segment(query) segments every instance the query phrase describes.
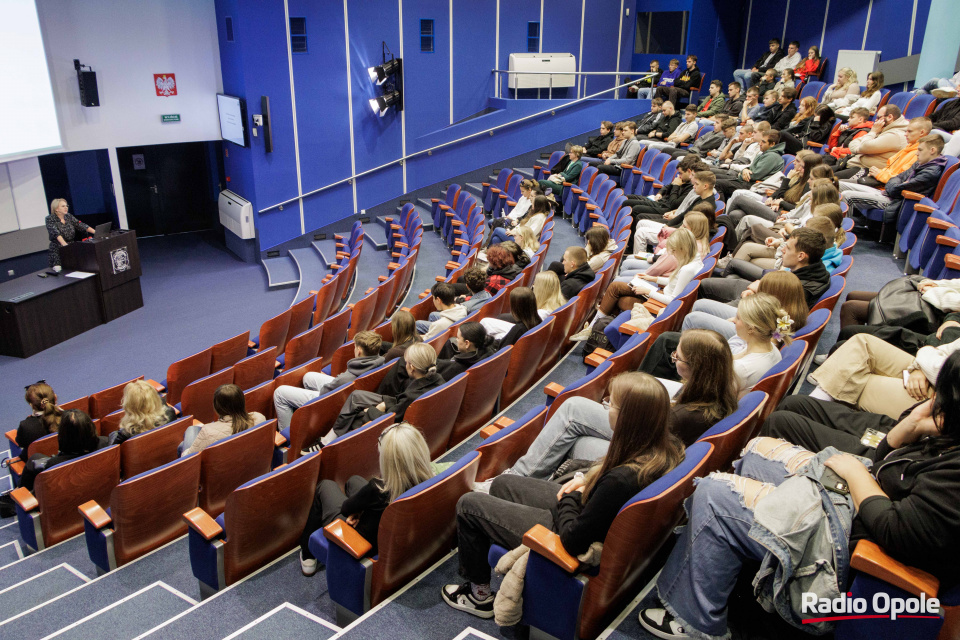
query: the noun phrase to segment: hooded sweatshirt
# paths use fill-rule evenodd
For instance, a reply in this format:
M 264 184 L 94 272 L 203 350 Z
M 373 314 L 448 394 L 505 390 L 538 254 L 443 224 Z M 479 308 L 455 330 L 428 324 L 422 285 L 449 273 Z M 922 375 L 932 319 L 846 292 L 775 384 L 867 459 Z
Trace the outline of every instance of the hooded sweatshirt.
M 352 359 L 348 361 L 346 370 L 322 386 L 319 390 L 319 394 L 323 395 L 351 382 L 361 375 L 370 371 L 382 365 L 385 361 L 383 356 L 363 356 Z
M 595 274 L 588 264 L 584 263 L 583 265 L 565 275 L 561 283 L 561 293 L 565 299 L 569 300 L 578 294 L 580 290 L 594 279 Z
M 928 197 L 933 195 L 942 174 L 946 166 L 947 159 L 945 155 L 941 155 L 921 165 L 917 161 L 908 169 L 890 178 L 885 185 L 885 191 L 890 198 L 902 198 L 903 191 L 907 190 L 915 192 Z
M 440 318 L 429 325 L 427 333 L 423 335 L 423 340 L 427 341 L 438 335 L 460 320 L 464 319 L 467 315 L 466 310 L 461 304 L 456 304 L 448 309 L 439 312 Z
M 909 122 L 902 116 L 881 129 L 879 133 L 872 130 L 850 142 L 849 147 L 854 156 L 850 159 L 848 166 L 871 167 L 884 168 L 891 157 L 907 145 L 905 132 Z
M 751 173 L 750 181 L 755 182 L 761 181 L 781 170 L 784 166 L 783 156 L 785 145 L 781 142 L 756 156 L 751 163 L 749 169 Z

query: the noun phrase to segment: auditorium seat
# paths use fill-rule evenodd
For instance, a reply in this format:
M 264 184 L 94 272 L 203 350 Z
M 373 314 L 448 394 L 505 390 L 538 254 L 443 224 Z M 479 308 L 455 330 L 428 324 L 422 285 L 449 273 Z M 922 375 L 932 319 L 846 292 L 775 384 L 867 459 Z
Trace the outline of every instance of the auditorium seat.
M 392 314 L 393 306 L 396 296 L 396 289 L 400 279 L 397 273 L 385 278 L 378 286 L 379 292 L 377 299 L 377 303 L 373 311 L 370 321 L 370 328 L 379 324 L 387 317 Z
M 845 287 L 845 279 L 841 276 L 831 276 L 830 286 L 827 291 L 822 294 L 820 298 L 811 310 L 811 312 L 822 309 L 826 309 L 832 312 Z
M 767 371 L 761 379 L 751 388 L 755 391 L 762 391 L 769 395 L 769 402 L 760 416 L 760 424 L 764 421 L 784 397 L 795 381 L 798 371 L 808 347 L 806 342 L 799 340 L 781 349 L 782 359 Z
M 467 383 L 463 399 L 446 448 L 451 449 L 471 435 L 487 422 L 494 413 L 514 346 L 508 345 L 485 359 L 473 365 L 466 371 Z
M 699 442 L 687 449 L 685 459 L 674 469 L 639 492 L 618 513 L 603 541 L 603 551 L 598 569 L 581 571 L 579 561 L 564 549 L 558 535 L 538 524 L 522 538 L 530 550 L 523 595 L 523 622 L 531 627 L 531 635 L 556 638 L 560 640 L 593 640 L 611 623 L 651 577 L 661 548 L 672 539 L 674 529 L 683 516 L 682 502 L 693 492 L 693 480 L 706 474 L 713 446 Z M 491 550 L 491 562 L 506 550 L 494 546 Z
M 274 417 L 275 407 L 273 401 L 273 393 L 276 387 L 274 380 L 269 380 L 249 389 L 243 392 L 245 404 L 245 408 L 248 413 L 253 412 L 260 412 L 264 417 L 269 419 Z
M 322 359 L 324 366 L 329 365 L 336 350 L 343 344 L 346 339 L 351 316 L 351 309 L 345 309 L 324 321 L 323 326 L 324 327 L 319 349 L 318 356 Z
M 94 499 L 79 505 L 78 509 L 84 519 L 84 528 L 88 555 L 101 575 L 125 564 L 184 534 L 187 527 L 182 517 L 185 512 L 196 507 L 199 486 L 201 462 L 199 455 L 191 455 L 127 479 L 114 487 L 106 510 Z
M 23 543 L 32 550 L 39 551 L 83 532 L 83 519 L 76 507 L 90 500 L 107 503 L 113 490 L 120 482 L 120 446 L 111 446 L 62 464 L 57 465 L 38 474 L 35 481 L 33 493 L 22 487 L 12 490 L 11 495 L 16 504 L 19 529 Z
M 279 363 L 278 371 L 296 367 L 316 357 L 319 351 L 324 325 L 322 324 L 306 330 L 290 339 L 287 344 L 283 353 L 277 359 L 275 363 Z
M 347 306 L 352 309 L 349 331 L 347 338 L 351 341 L 358 332 L 366 330 L 372 326 L 372 318 L 380 289 L 376 288 L 368 294 L 363 297 L 354 304 Z
M 582 310 L 578 307 L 579 303 L 579 296 L 574 296 L 563 305 L 552 312 L 549 317 L 554 317 L 554 324 L 547 342 L 537 370 L 535 375 L 538 379 L 542 377 L 556 364 L 558 360 L 572 345 L 568 339 L 578 328 L 574 324 Z M 591 292 L 587 291 L 586 295 L 590 296 Z
M 238 385 L 243 390 L 251 388 L 274 378 L 275 369 L 277 358 L 280 353 L 275 347 L 268 347 L 237 362 L 232 369 L 233 373 L 233 379 L 228 381 Z
M 119 429 L 121 421 L 125 414 L 125 412 L 121 409 L 102 417 L 99 423 L 98 434 L 102 436 L 108 436 Z
M 248 347 L 256 351 L 264 350 L 270 347 L 276 347 L 278 352 L 282 352 L 285 346 L 291 317 L 291 310 L 288 309 L 278 315 L 266 321 L 261 325 L 259 335 L 251 338 Z
M 166 378 L 160 383 L 166 390 L 165 402 L 172 406 L 178 404 L 181 400 L 181 396 L 184 388 L 191 383 L 210 374 L 215 369 L 211 369 L 213 357 L 219 345 L 215 346 L 172 363 L 167 369 Z M 244 337 L 242 347 L 242 357 L 246 356 L 247 348 L 246 344 L 249 331 Z M 220 368 L 233 366 L 233 362 Z
M 555 321 L 554 317 L 549 317 L 540 324 L 526 332 L 514 345 L 501 393 L 501 407 L 506 408 L 525 393 L 530 384 L 534 382 L 537 370 L 545 349 L 547 341 Z
M 717 423 L 701 435 L 697 442 L 712 444 L 714 448 L 706 471 L 727 471 L 734 460 L 739 457 L 747 442 L 756 435 L 762 425 L 761 412 L 776 405 L 763 391 L 754 390 L 740 398 L 736 411 Z
M 276 433 L 276 420 L 269 420 L 218 441 L 204 448 L 199 455 L 201 463 L 200 470 L 199 507 L 215 518 L 223 512 L 228 497 L 231 492 L 244 483 L 270 471 L 274 450 L 274 437 Z
M 213 371 L 218 371 L 224 368 L 231 367 L 245 357 L 248 350 L 249 330 L 233 337 L 218 343 L 211 347 L 212 352 L 211 361 L 207 372 L 197 377 L 202 377 Z M 174 404 L 179 401 L 179 396 L 174 402 L 170 402 L 169 397 L 169 387 L 168 390 L 168 403 Z
M 30 444 L 27 450 L 27 461 L 31 457 L 38 454 L 51 457 L 57 454 L 59 448 L 58 433 L 52 433 L 37 439 Z M 11 486 L 16 487 L 20 484 L 20 479 L 26 464 L 25 462 L 16 457 L 21 451 L 18 446 L 16 454 L 11 446 L 10 452 L 11 458 L 8 468 L 11 479 Z
M 348 384 L 311 400 L 295 410 L 291 418 L 289 427 L 281 432 L 286 439 L 288 448 L 286 458 L 288 463 L 293 461 L 300 457 L 300 451 L 318 440 L 329 432 L 333 425 L 339 412 L 353 388 L 353 384 Z
M 350 477 L 356 474 L 367 479 L 381 475 L 379 463 L 379 438 L 386 429 L 395 423 L 395 414 L 388 413 L 353 430 L 333 440 L 322 448 L 319 475 L 319 479 L 334 481 L 343 488 Z
M 178 447 L 183 441 L 183 435 L 187 428 L 192 425 L 194 420 L 193 416 L 189 415 L 169 423 L 130 437 L 120 445 L 121 459 L 121 473 L 123 478 L 130 478 L 174 460 L 179 456 Z
M 610 375 L 611 379 L 620 373 L 637 370 L 641 363 L 652 341 L 648 332 L 631 335 L 615 353 L 601 349 L 596 349 L 584 359 L 588 374 L 605 362 L 611 362 L 612 368 Z
M 481 454 L 481 461 L 477 476 L 477 481 L 486 481 L 498 475 L 511 466 L 526 453 L 546 423 L 548 409 L 544 404 L 531 409 L 515 421 L 503 416 L 483 429 L 480 436 L 486 439 L 476 448 Z
M 538 180 L 546 180 L 551 173 L 552 169 L 566 154 L 562 151 L 553 151 L 547 161 L 548 162 L 534 164 L 533 168 L 534 172 L 533 179 Z
M 508 182 L 513 173 L 512 169 L 503 169 L 498 173 L 495 183 L 485 182 L 481 183 L 482 189 L 482 197 L 484 210 L 487 212 L 492 212 L 502 190 L 506 188 Z
M 215 391 L 222 385 L 234 383 L 234 368 L 228 368 L 212 374 L 196 381 L 187 386 L 184 390 L 181 403 L 174 408 L 182 415 L 190 414 L 203 423 L 215 422 L 219 418 L 213 406 L 213 398 Z M 270 359 L 273 351 L 269 350 L 263 353 Z M 273 378 L 271 373 L 266 379 Z M 248 386 L 255 386 L 256 382 Z M 270 364 L 272 370 L 272 360 Z
M 420 429 L 426 441 L 432 460 L 438 457 L 446 451 L 462 403 L 468 380 L 467 373 L 464 372 L 419 397 L 410 404 L 404 415 L 404 420 Z M 496 389 L 487 389 L 488 393 L 496 395 Z
M 830 309 L 818 309 L 808 315 L 805 326 L 796 332 L 793 336 L 794 341 L 804 341 L 808 346 L 795 379 L 792 393 L 798 393 L 816 353 L 818 343 L 832 315 Z
M 214 519 L 199 507 L 183 514 L 189 526 L 188 534 L 191 568 L 199 583 L 201 594 L 206 597 L 237 581 L 295 547 L 302 532 L 314 497 L 320 461 L 320 453 L 315 453 L 248 482 L 233 491 L 227 499 L 224 513 Z
M 334 297 L 336 289 L 336 285 L 331 285 L 329 280 L 318 289 L 314 295 L 313 325 L 317 325 L 325 321 L 327 317 L 331 312 L 331 308 L 336 309 Z
M 329 595 L 337 606 L 337 623 L 343 626 L 381 602 L 448 553 L 456 544 L 455 512 L 458 499 L 473 488 L 480 455 L 472 451 L 442 473 L 408 490 L 389 505 L 384 512 L 379 525 L 378 554 L 375 558 L 366 558 L 371 546 L 354 529 L 339 519 L 311 536 L 310 549 L 320 562 L 325 557 Z
M 323 364 L 321 358 L 318 357 L 298 367 L 284 371 L 273 381 L 276 388 L 281 385 L 302 386 L 302 380 L 305 374 L 309 372 L 320 372 Z

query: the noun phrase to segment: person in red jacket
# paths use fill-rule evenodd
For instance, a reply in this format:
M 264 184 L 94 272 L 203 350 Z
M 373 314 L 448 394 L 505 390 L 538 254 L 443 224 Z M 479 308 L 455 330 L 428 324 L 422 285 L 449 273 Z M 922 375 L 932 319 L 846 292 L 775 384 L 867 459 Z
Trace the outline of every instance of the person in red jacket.
M 797 66 L 794 70 L 795 79 L 798 84 L 806 79 L 808 75 L 816 73 L 821 63 L 820 52 L 818 46 L 811 46 L 808 51 L 808 54 L 801 64 Z

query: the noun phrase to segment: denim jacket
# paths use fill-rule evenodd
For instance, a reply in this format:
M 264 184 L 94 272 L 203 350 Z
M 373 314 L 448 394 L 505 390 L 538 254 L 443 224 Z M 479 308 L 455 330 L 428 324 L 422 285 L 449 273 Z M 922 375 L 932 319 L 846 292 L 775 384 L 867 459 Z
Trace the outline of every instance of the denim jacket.
M 753 581 L 754 594 L 767 612 L 777 612 L 783 619 L 808 632 L 823 634 L 831 631 L 832 623 L 802 624 L 801 597 L 802 592 L 816 593 L 818 598 L 838 598 L 846 582 L 850 559 L 849 542 L 854 509 L 852 497 L 825 490 L 820 481 L 828 458 L 839 452 L 831 446 L 818 453 L 798 474 L 787 479 L 757 504 L 749 536 L 768 550 Z M 869 467 L 871 463 L 863 458 L 858 458 Z

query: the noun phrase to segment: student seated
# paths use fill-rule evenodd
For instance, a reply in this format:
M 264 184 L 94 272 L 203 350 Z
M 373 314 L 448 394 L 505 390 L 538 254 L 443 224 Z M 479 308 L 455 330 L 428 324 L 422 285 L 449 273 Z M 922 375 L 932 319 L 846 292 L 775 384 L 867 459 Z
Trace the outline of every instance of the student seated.
M 319 372 L 309 372 L 304 375 L 302 383 L 303 388 L 287 385 L 280 385 L 274 392 L 273 398 L 280 431 L 289 427 L 292 416 L 296 409 L 318 397 L 352 382 L 358 377 L 384 364 L 385 358 L 379 355 L 382 341 L 380 335 L 370 330 L 357 333 L 354 337 L 354 358 L 348 361 L 345 370 L 335 377 Z
M 589 138 L 587 142 L 584 146 L 585 150 L 585 155 L 592 156 L 597 156 L 608 149 L 608 146 L 613 143 L 615 137 L 614 126 L 612 122 L 608 121 L 602 121 L 600 127 L 600 132 L 598 136 Z
M 671 87 L 660 86 L 657 90 L 657 96 L 670 102 L 675 105 L 679 104 L 679 100 L 688 98 L 692 90 L 696 89 L 700 86 L 702 75 L 700 70 L 697 66 L 697 55 L 689 54 L 686 59 L 686 67 L 681 76 L 676 79 Z
M 640 254 L 624 259 L 621 263 L 621 269 L 614 281 L 629 282 L 639 273 L 655 277 L 665 276 L 669 277 L 678 267 L 675 256 L 666 252 L 668 236 L 664 239 L 662 249 L 659 244 L 653 254 Z M 681 227 L 691 232 L 695 239 L 697 247 L 697 255 L 702 261 L 710 251 L 710 240 L 715 231 L 711 224 L 714 215 L 713 204 L 706 202 L 701 202 L 693 207 L 686 215 Z
M 544 319 L 567 302 L 560 292 L 560 282 L 558 276 L 553 271 L 545 270 L 536 274 L 532 288 L 536 302 L 537 312 L 541 319 Z
M 519 228 L 524 227 L 528 228 L 538 236 L 543 227 L 550 212 L 551 204 L 549 200 L 543 195 L 536 195 L 533 204 L 522 217 L 518 218 L 512 226 L 504 226 L 494 228 L 491 234 L 489 242 L 491 245 L 506 241 L 509 237 L 515 237 Z
M 463 282 L 469 289 L 469 295 L 461 295 L 456 298 L 457 303 L 462 304 L 468 315 L 482 306 L 492 296 L 485 290 L 486 280 L 486 274 L 484 268 L 479 266 L 473 266 L 465 271 L 463 277 Z
M 794 100 L 797 95 L 796 90 L 791 87 L 787 87 L 777 92 L 778 96 L 776 104 L 772 107 L 767 117 L 772 129 L 778 131 L 789 127 L 794 117 L 797 113 L 797 109 L 794 105 Z
M 888 160 L 907 145 L 906 136 L 907 122 L 896 105 L 888 104 L 878 108 L 876 119 L 869 132 L 849 142 L 849 149 L 852 155 L 847 161 L 847 169 L 838 171 L 838 178 L 860 177 L 856 175 L 862 168 L 868 170 L 872 167 L 884 168 Z
M 545 194 L 549 188 L 557 201 L 562 204 L 562 195 L 563 183 L 577 184 L 583 167 L 583 163 L 580 158 L 585 154 L 585 150 L 582 146 L 576 145 L 570 148 L 568 152 L 569 162 L 564 170 L 558 173 L 553 173 L 546 179 L 539 181 L 539 185 Z
M 652 75 L 637 81 L 627 87 L 627 98 L 650 99 L 653 93 L 660 84 L 660 80 L 665 72 L 661 69 L 659 61 L 655 59 L 650 61 L 649 66 L 649 70 Z M 674 59 L 669 62 L 670 72 L 665 73 L 672 73 L 672 77 L 668 77 L 668 81 L 671 85 L 676 76 L 679 76 L 678 61 Z
M 671 404 L 673 430 L 685 446 L 689 446 L 718 421 L 733 413 L 737 409 L 739 385 L 733 366 L 733 359 L 728 342 L 715 332 L 704 330 L 693 330 L 683 334 L 677 347 L 671 354 L 683 386 L 675 394 Z M 607 452 L 613 433 L 608 414 L 609 405 L 624 406 L 627 396 L 645 375 L 639 372 L 621 373 L 610 382 L 608 396 L 602 404 L 582 397 L 571 397 L 554 413 L 525 454 L 510 468 L 502 473 L 546 479 L 551 478 L 565 460 L 592 461 L 602 458 Z M 476 484 L 475 490 L 488 490 L 491 481 Z
M 487 252 L 487 259 L 488 265 L 486 273 L 486 282 L 485 289 L 492 296 L 509 283 L 523 270 L 517 265 L 513 256 L 503 245 L 507 243 L 501 243 L 501 245 L 491 246 Z M 464 289 L 467 285 L 461 285 Z
M 639 145 L 645 145 L 650 143 L 664 140 L 672 134 L 680 124 L 682 120 L 681 114 L 677 112 L 674 104 L 656 97 L 655 100 L 661 100 L 662 104 L 661 109 L 661 116 L 649 130 L 645 130 L 641 136 L 639 130 L 635 137 Z
M 764 103 L 768 108 L 772 108 L 779 97 L 779 93 L 775 88 L 777 81 L 776 71 L 772 69 L 768 69 L 756 86 L 760 93 L 765 99 Z M 766 104 L 766 98 L 772 95 L 774 98 L 774 104 Z
M 687 213 L 699 204 L 708 204 L 715 208 L 715 201 L 714 190 L 716 183 L 716 175 L 698 165 L 698 169 L 694 174 L 692 181 L 692 190 L 675 210 L 665 212 L 658 220 L 651 215 L 644 215 L 636 222 L 633 243 L 635 251 L 644 252 L 651 246 L 657 246 L 662 231 L 666 228 L 679 228 L 682 224 Z
M 700 100 L 699 105 L 697 105 L 696 114 L 696 118 L 710 118 L 720 113 L 725 105 L 725 98 L 722 92 L 723 84 L 719 79 L 713 79 L 710 84 L 708 95 Z
M 26 387 L 24 397 L 32 412 L 30 416 L 21 421 L 17 429 L 15 440 L 21 451 L 19 456 L 22 461 L 26 462 L 28 458 L 28 448 L 34 441 L 53 433 L 57 432 L 59 421 L 63 412 L 57 405 L 57 397 L 52 388 L 45 381 L 41 380 Z
M 673 180 L 662 188 L 659 193 L 652 196 L 633 195 L 628 197 L 626 204 L 632 207 L 633 224 L 626 251 L 630 253 L 633 246 L 633 238 L 637 222 L 641 219 L 649 219 L 662 221 L 666 213 L 678 209 L 689 197 L 691 203 L 696 196 L 690 196 L 693 186 L 693 176 L 702 164 L 701 160 L 692 154 L 688 154 L 680 160 L 677 166 L 677 172 Z
M 557 273 L 561 283 L 561 295 L 568 300 L 577 295 L 583 287 L 593 281 L 595 273 L 589 265 L 587 251 L 581 246 L 570 246 L 565 250 L 561 263 L 554 262 L 549 265 L 548 269 Z
M 688 148 L 672 148 L 666 147 L 660 150 L 674 158 L 681 157 L 687 154 L 694 154 L 703 158 L 708 157 L 711 152 L 717 151 L 719 156 L 719 149 L 736 136 L 737 119 L 733 117 L 723 117 L 713 130 L 702 134 Z
M 745 98 L 742 104 L 741 109 L 737 114 L 741 124 L 745 124 L 748 121 L 753 121 L 755 117 L 763 106 L 760 100 L 760 93 L 759 88 L 754 86 L 749 88 L 745 92 Z
M 514 344 L 526 333 L 540 324 L 543 316 L 539 313 L 536 296 L 531 288 L 523 287 L 516 287 L 510 292 L 509 303 L 510 311 L 497 318 L 484 318 L 480 322 L 488 334 L 497 340 L 494 346 L 498 349 Z
M 824 91 L 823 96 L 822 103 L 831 107 L 835 112 L 852 105 L 860 97 L 860 90 L 856 72 L 850 68 L 845 67 L 838 69 L 835 83 L 831 85 Z
M 450 283 L 438 282 L 431 287 L 431 294 L 435 308 L 439 313 L 439 318 L 433 322 L 420 320 L 416 324 L 417 330 L 425 341 L 429 340 L 445 331 L 452 325 L 466 317 L 466 311 L 462 304 L 456 304 L 456 291 Z
M 403 355 L 406 349 L 411 345 L 423 341 L 416 330 L 416 321 L 409 311 L 400 309 L 391 317 L 391 330 L 393 342 L 382 341 L 380 349 L 384 362 L 388 362 Z M 484 273 L 484 285 L 487 277 Z
M 591 270 L 598 272 L 617 249 L 617 242 L 611 237 L 607 228 L 603 226 L 592 226 L 586 233 L 584 237 L 585 243 L 585 247 L 588 257 L 588 264 Z
M 513 242 L 517 244 L 520 249 L 525 255 L 528 261 L 532 260 L 540 246 L 539 239 L 539 232 L 535 232 L 529 227 L 524 225 L 516 228 L 513 237 Z
M 719 122 L 724 118 L 738 118 L 744 105 L 743 88 L 739 82 L 731 82 L 728 86 L 728 92 L 727 97 L 722 107 L 718 113 L 712 117 L 715 121 Z
M 708 168 L 719 178 L 730 178 L 737 177 L 742 170 L 749 167 L 753 160 L 760 152 L 760 143 L 766 133 L 770 131 L 770 126 L 768 122 L 759 122 L 755 124 L 748 123 L 743 125 L 738 135 L 737 142 L 729 148 L 713 161 L 714 166 Z
M 859 96 L 852 104 L 836 109 L 837 117 L 845 121 L 854 108 L 865 108 L 872 114 L 876 113 L 882 96 L 882 90 L 884 82 L 884 75 L 879 70 L 868 74 L 866 86 Z
M 243 390 L 237 384 L 225 384 L 216 389 L 213 399 L 213 405 L 218 417 L 217 421 L 203 425 L 202 427 L 194 426 L 188 428 L 184 435 L 184 440 L 181 446 L 181 457 L 197 453 L 218 441 L 243 431 L 257 424 L 265 422 L 266 418 L 258 412 L 246 412 Z
M 487 224 L 494 230 L 499 227 L 503 227 L 508 229 L 516 226 L 517 222 L 526 215 L 533 205 L 534 198 L 538 195 L 543 195 L 543 191 L 537 181 L 528 178 L 521 181 L 519 186 L 521 194 L 520 198 L 512 209 L 505 215 L 498 218 L 494 218 Z
M 663 117 L 662 106 L 664 102 L 661 98 L 654 98 L 651 102 L 651 110 L 636 121 L 637 125 L 636 137 L 641 140 L 649 135 L 657 126 Z M 621 121 L 620 126 L 621 145 L 622 143 L 622 127 L 623 123 Z M 620 151 L 618 147 L 615 151 Z
M 829 106 L 821 104 L 817 105 L 813 97 L 807 96 L 801 103 L 801 107 L 790 126 L 780 132 L 786 153 L 795 155 L 800 151 L 806 148 L 808 141 L 822 145 L 827 143 L 833 129 L 835 118 L 835 114 Z M 805 109 L 812 111 L 812 117 L 806 117 Z M 804 100 L 808 102 L 804 106 Z
M 387 376 L 378 388 L 378 392 L 354 391 L 349 395 L 335 422 L 333 429 L 320 441 L 324 445 L 338 437 L 386 414 L 391 412 L 395 414 L 395 422 L 401 422 L 407 408 L 419 397 L 443 384 L 445 380 L 437 372 L 437 353 L 431 346 L 424 343 L 416 343 L 407 348 L 403 358 L 397 365 L 403 367 L 405 376 L 400 377 L 401 381 L 398 389 L 391 388 L 392 382 L 396 377 Z M 398 393 L 395 395 L 387 395 L 382 392 L 389 389 Z
M 142 380 L 129 383 L 125 386 L 121 403 L 124 414 L 120 421 L 118 430 L 109 435 L 109 444 L 120 444 L 133 436 L 153 429 L 168 423 L 176 418 L 176 413 L 172 406 L 165 404 L 154 387 Z
M 32 456 L 27 463 L 21 476 L 20 486 L 33 491 L 35 480 L 38 474 L 59 464 L 70 461 L 107 446 L 107 438 L 98 436 L 96 427 L 88 414 L 76 409 L 72 409 L 62 413 L 58 429 L 58 452 L 55 456 L 49 457 L 39 454 Z
M 795 89 L 795 75 L 793 69 L 787 68 L 781 71 L 778 81 L 774 85 L 773 89 L 781 94 L 785 88 Z
M 675 148 L 684 142 L 692 142 L 698 130 L 699 126 L 696 120 L 696 107 L 688 104 L 683 113 L 683 122 L 669 135 L 660 142 L 649 140 L 643 141 L 646 146 L 650 149 L 658 149 Z
M 595 542 L 602 542 L 622 506 L 639 491 L 678 465 L 683 458 L 683 446 L 670 428 L 671 409 L 669 396 L 663 385 L 650 376 L 639 376 L 635 383 L 630 385 L 622 404 L 611 403 L 608 416 L 613 433 L 607 454 L 583 475 L 579 475 L 561 487 L 545 480 L 511 475 L 500 476 L 492 483 L 489 494 L 472 492 L 462 496 L 457 505 L 458 554 L 461 578 L 466 582 L 442 586 L 441 598 L 450 606 L 483 618 L 493 618 L 494 593 L 490 589 L 491 569 L 487 560 L 490 544 L 496 544 L 511 549 L 520 545 L 524 534 L 535 525 L 540 524 L 558 533 L 565 550 L 574 555 L 581 555 Z
M 437 371 L 444 380 L 451 380 L 471 367 L 494 353 L 494 338 L 488 335 L 481 322 L 466 322 L 459 326 L 455 337 L 446 343 L 440 353 L 437 362 Z
M 639 141 L 636 137 L 636 123 L 632 121 L 625 121 L 623 124 L 624 143 L 617 155 L 608 158 L 601 164 L 597 166 L 598 172 L 611 176 L 618 184 L 622 171 L 621 165 L 625 164 L 633 166 L 636 162 L 637 158 L 642 147 Z M 670 115 L 665 110 L 664 114 L 667 118 Z
M 318 562 L 309 550 L 308 543 L 311 535 L 339 518 L 352 527 L 372 546 L 367 556 L 376 556 L 378 552 L 378 536 L 380 519 L 388 505 L 411 488 L 433 477 L 439 470 L 431 463 L 429 449 L 420 430 L 408 423 L 403 422 L 389 427 L 381 435 L 378 443 L 381 476 L 369 479 L 354 475 L 347 480 L 344 491 L 334 480 L 320 480 L 300 541 L 300 565 L 303 576 L 313 576 L 318 568 Z
M 763 602 L 777 601 L 777 610 L 798 627 L 803 617 L 796 594 L 813 591 L 818 598 L 839 598 L 850 586 L 825 576 L 852 576 L 849 565 L 850 552 L 861 539 L 873 540 L 897 561 L 932 574 L 943 584 L 955 584 L 960 577 L 960 532 L 956 496 L 960 466 L 960 408 L 955 390 L 960 380 L 960 355 L 952 354 L 938 377 L 933 398 L 922 403 L 878 441 L 876 449 L 860 458 L 829 448 L 806 449 L 781 440 L 760 437 L 749 442 L 742 458 L 734 464 L 734 473 L 714 473 L 699 482 L 685 509 L 689 519 L 657 580 L 657 591 L 662 606 L 640 611 L 640 625 L 660 638 L 721 637 L 728 635 L 727 604 L 745 562 L 764 567 L 754 587 Z M 849 493 L 823 492 L 825 467 L 846 483 Z M 786 516 L 787 511 L 818 515 L 801 530 L 788 530 L 797 520 Z M 781 553 L 805 560 L 792 568 L 778 562 Z M 830 532 L 842 532 L 843 539 L 835 540 Z M 830 627 L 820 627 L 817 632 L 826 633 Z
M 794 70 L 795 77 L 798 82 L 802 82 L 817 72 L 820 66 L 821 60 L 819 47 L 815 46 L 809 46 L 807 57 Z
M 635 303 L 642 303 L 647 300 L 654 300 L 665 306 L 681 293 L 686 286 L 703 267 L 703 261 L 698 257 L 696 240 L 689 230 L 681 228 L 670 236 L 666 245 L 666 254 L 672 256 L 679 266 L 670 276 L 651 276 L 640 272 L 629 282 L 611 281 L 597 307 L 598 311 L 593 320 L 584 326 L 582 330 L 572 336 L 569 340 L 582 341 L 589 339 L 594 326 L 599 322 L 608 323 L 618 312 L 632 310 Z M 658 286 L 663 286 L 662 292 Z
M 781 47 L 781 43 L 779 38 L 771 38 L 768 44 L 768 51 L 757 59 L 752 68 L 748 69 L 738 69 L 734 71 L 734 78 L 740 82 L 744 87 L 749 87 L 755 84 L 763 74 L 769 69 L 773 69 L 778 62 L 785 57 L 785 53 Z
M 784 165 L 783 157 L 784 145 L 780 141 L 779 132 L 772 129 L 762 135 L 758 155 L 754 158 L 749 167 L 742 170 L 733 178 L 726 178 L 718 180 L 716 184 L 717 191 L 723 194 L 724 199 L 729 199 L 735 190 L 748 188 L 757 183 L 780 171 Z

